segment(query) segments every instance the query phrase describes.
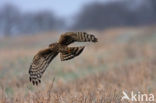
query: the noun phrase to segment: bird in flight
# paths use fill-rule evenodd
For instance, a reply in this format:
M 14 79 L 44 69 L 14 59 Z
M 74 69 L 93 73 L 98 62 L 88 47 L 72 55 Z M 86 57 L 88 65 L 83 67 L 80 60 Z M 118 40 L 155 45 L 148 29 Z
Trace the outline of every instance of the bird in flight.
M 89 34 L 85 32 L 67 32 L 63 34 L 62 34 L 58 42 L 50 44 L 49 43 L 49 47 L 45 49 L 39 51 L 34 57 L 29 69 L 29 78 L 31 83 L 32 81 L 33 85 L 39 85 L 37 84 L 41 83 L 41 78 L 46 69 L 52 60 L 60 53 L 60 57 L 61 61 L 63 61 L 71 59 L 79 55 L 84 50 L 84 46 L 76 47 L 68 47 L 68 45 L 74 42 L 94 42 L 94 43 L 98 41 L 98 40 L 93 34 Z

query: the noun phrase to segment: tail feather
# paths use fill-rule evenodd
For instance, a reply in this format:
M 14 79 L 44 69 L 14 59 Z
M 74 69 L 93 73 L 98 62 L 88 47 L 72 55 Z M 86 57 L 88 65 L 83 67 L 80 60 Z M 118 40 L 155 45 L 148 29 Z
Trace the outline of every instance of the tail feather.
M 81 54 L 84 49 L 84 46 L 80 47 L 68 47 L 66 52 L 64 52 L 60 53 L 61 62 L 62 61 L 63 61 L 71 59 Z

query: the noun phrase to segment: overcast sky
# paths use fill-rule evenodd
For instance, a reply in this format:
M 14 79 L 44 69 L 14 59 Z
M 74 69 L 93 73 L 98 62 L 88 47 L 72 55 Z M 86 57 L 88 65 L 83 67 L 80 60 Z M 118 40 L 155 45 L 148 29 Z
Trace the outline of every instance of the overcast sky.
M 102 2 L 104 1 L 108 1 L 106 0 L 0 0 L 0 7 L 1 7 L 6 4 L 9 3 L 16 5 L 20 10 L 28 12 L 29 11 L 36 11 L 47 10 L 51 10 L 55 12 L 55 14 L 57 14 L 59 16 L 67 17 L 72 15 L 73 14 L 78 12 L 83 5 L 93 2 L 98 1 Z

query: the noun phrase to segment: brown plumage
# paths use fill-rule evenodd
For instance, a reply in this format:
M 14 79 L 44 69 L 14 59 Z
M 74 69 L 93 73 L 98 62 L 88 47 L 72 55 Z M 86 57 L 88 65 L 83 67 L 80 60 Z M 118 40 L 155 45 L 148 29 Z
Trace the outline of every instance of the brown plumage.
M 68 32 L 66 33 L 61 35 L 61 36 L 58 42 L 50 44 L 48 48 L 41 50 L 34 56 L 32 64 L 31 64 L 29 69 L 30 81 L 31 83 L 32 81 L 33 85 L 37 85 L 41 82 L 41 78 L 46 69 L 52 60 L 56 57 L 59 52 L 60 54 L 61 61 L 63 61 L 71 59 L 79 55 L 84 50 L 84 46 L 76 47 L 68 47 L 68 45 L 74 42 L 97 42 L 97 38 L 93 35 L 92 34 L 88 34 L 85 32 Z

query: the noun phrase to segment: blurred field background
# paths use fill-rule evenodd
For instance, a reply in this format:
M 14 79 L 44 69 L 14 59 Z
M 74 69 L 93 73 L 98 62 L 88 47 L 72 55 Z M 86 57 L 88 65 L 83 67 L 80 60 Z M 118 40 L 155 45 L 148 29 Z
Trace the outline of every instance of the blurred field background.
M 130 96 L 131 91 L 150 94 L 151 93 L 156 96 L 156 44 L 156 32 L 155 19 L 156 15 L 154 11 L 156 7 L 156 2 L 151 0 L 148 1 L 144 0 L 137 0 L 141 2 L 136 2 L 133 0 L 126 2 L 108 2 L 103 3 L 99 0 L 99 2 L 87 2 L 89 6 L 84 6 L 73 24 L 73 20 L 64 20 L 59 18 L 51 19 L 54 16 L 50 16 L 49 12 L 27 13 L 19 13 L 21 16 L 14 15 L 19 9 L 14 10 L 15 7 L 9 4 L 5 5 L 3 9 L 0 12 L 0 58 L 0 103 L 133 103 L 130 101 L 121 101 L 122 93 L 123 90 L 127 92 Z M 42 83 L 38 86 L 33 86 L 29 81 L 28 71 L 34 55 L 37 51 L 48 46 L 51 42 L 56 42 L 61 34 L 67 31 L 84 31 L 95 34 L 99 42 L 94 44 L 92 43 L 76 43 L 71 45 L 85 45 L 86 47 L 81 55 L 69 61 L 61 62 L 59 55 L 54 59 L 45 72 L 42 78 Z M 13 9 L 15 12 L 11 13 Z M 126 4 L 132 4 L 129 6 Z
M 87 31 L 94 33 L 99 38 L 99 42 L 95 44 L 82 44 L 87 46 L 82 54 L 78 57 L 72 60 L 63 62 L 60 61 L 59 55 L 52 62 L 43 76 L 42 82 L 38 87 L 34 86 L 29 82 L 28 75 L 28 70 L 33 57 L 36 52 L 41 48 L 45 48 L 50 42 L 54 42 L 60 36 L 53 32 L 42 35 L 14 37 L 15 38 L 6 38 L 1 40 L 0 55 L 0 86 L 1 84 L 0 97 L 1 103 L 13 103 L 11 102 L 20 103 L 42 103 L 40 102 L 47 103 L 48 98 L 49 98 L 51 102 L 66 103 L 87 103 L 96 102 L 100 103 L 111 102 L 113 103 L 120 102 L 122 90 L 129 91 L 140 91 L 143 93 L 152 93 L 156 94 L 156 90 L 155 85 L 156 77 L 155 75 L 156 71 L 155 67 L 156 59 L 155 51 L 156 53 L 156 27 L 147 27 L 143 28 L 124 28 L 112 29 L 99 32 L 100 31 Z M 49 88 L 52 86 L 54 76 L 55 80 L 52 89 Z M 51 95 L 48 97 L 49 91 Z M 37 40 L 31 39 L 33 38 Z

